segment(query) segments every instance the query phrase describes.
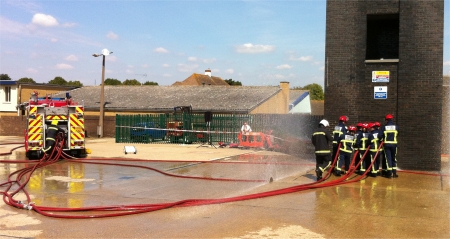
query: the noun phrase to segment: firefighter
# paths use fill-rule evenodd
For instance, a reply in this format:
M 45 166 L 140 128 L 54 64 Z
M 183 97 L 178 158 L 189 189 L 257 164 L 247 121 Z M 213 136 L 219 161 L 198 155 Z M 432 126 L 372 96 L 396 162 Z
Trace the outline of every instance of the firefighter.
M 378 155 L 379 168 L 378 175 L 382 175 L 383 171 L 386 167 L 386 163 L 384 158 L 384 151 L 383 147 L 380 147 L 379 150 L 380 151 Z M 375 129 L 378 133 L 379 138 L 381 135 L 381 126 L 380 122 L 374 122 Z M 381 144 L 381 140 L 380 138 L 380 142 Z
M 358 171 L 357 169 L 357 174 L 363 175 L 366 170 L 368 165 L 367 161 L 368 155 L 364 156 L 368 146 L 368 137 L 369 133 L 367 132 L 368 124 L 369 123 L 362 123 L 361 131 L 357 136 L 356 143 L 355 147 L 356 146 L 359 150 L 357 158 L 360 160 L 360 165 Z
M 42 149 L 43 153 L 46 155 L 51 154 L 55 146 L 56 142 L 56 137 L 59 132 L 65 133 L 65 130 L 61 129 L 63 128 L 58 127 L 58 120 L 54 120 L 50 123 L 52 124 L 47 128 L 46 135 L 46 139 L 45 148 Z
M 340 116 L 338 125 L 336 125 L 333 132 L 332 131 L 333 137 L 333 145 L 332 160 L 335 160 L 338 149 L 338 148 L 340 141 L 340 137 L 347 134 L 347 130 L 345 124 L 348 121 L 348 117 L 346 116 Z
M 335 169 L 335 174 L 336 176 L 340 176 L 348 171 L 350 167 L 351 157 L 353 153 L 353 146 L 355 141 L 355 137 L 356 127 L 352 125 L 348 127 L 348 133 L 346 134 L 342 134 L 340 137 L 340 141 L 341 145 L 339 149 L 339 156 L 337 165 Z M 345 172 L 342 168 L 343 164 L 345 167 Z
M 384 149 L 386 164 L 386 172 L 385 176 L 388 178 L 398 178 L 397 171 L 397 157 L 396 159 L 397 151 L 397 144 L 398 126 L 393 123 L 393 118 L 394 118 L 392 114 L 387 114 L 385 117 L 386 124 L 381 128 L 379 137 L 384 143 Z
M 329 146 L 333 139 L 332 139 L 331 135 L 327 132 L 326 128 L 329 127 L 329 122 L 324 119 L 319 122 L 319 126 L 313 134 L 311 138 L 312 143 L 315 147 L 316 163 L 316 171 L 317 181 L 321 180 L 323 172 L 330 167 L 331 163 L 331 152 Z
M 378 175 L 379 169 L 379 157 L 378 157 L 380 153 L 376 154 L 379 150 L 379 140 L 378 136 L 379 132 L 375 128 L 375 123 L 369 123 L 368 128 L 369 128 L 369 132 L 368 139 L 370 149 L 369 149 L 371 158 L 370 156 L 372 166 L 371 169 L 370 176 L 375 177 Z
M 359 150 L 360 139 L 359 137 L 361 133 L 362 135 L 363 128 L 363 124 L 362 122 L 358 122 L 356 126 L 355 140 L 355 144 L 354 142 L 355 149 L 357 149 Z M 355 159 L 354 165 L 356 168 L 356 166 L 359 162 L 361 158 L 359 154 L 360 153 L 358 153 Z

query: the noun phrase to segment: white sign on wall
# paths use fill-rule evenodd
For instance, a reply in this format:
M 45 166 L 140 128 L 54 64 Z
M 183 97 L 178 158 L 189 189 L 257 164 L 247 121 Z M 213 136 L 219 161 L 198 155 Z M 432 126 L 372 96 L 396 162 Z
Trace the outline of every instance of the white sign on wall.
M 387 86 L 375 86 L 374 89 L 374 99 L 387 99 Z
M 372 82 L 389 82 L 389 71 L 372 71 Z

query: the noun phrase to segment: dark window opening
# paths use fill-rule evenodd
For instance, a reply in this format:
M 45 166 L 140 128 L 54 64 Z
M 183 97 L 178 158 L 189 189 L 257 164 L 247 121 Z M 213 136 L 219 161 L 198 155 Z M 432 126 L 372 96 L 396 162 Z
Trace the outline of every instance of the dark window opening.
M 367 39 L 366 60 L 393 59 L 398 59 L 399 55 L 399 14 L 386 14 L 384 15 L 367 15 Z

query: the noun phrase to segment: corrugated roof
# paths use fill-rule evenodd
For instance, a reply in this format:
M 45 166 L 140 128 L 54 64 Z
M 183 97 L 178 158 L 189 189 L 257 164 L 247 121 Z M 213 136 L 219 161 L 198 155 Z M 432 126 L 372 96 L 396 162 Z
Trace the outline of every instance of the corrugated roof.
M 237 112 L 242 112 L 247 113 L 269 99 L 282 89 L 278 86 L 240 86 L 236 87 L 224 86 L 104 86 L 105 98 L 105 111 L 163 111 L 167 111 L 171 110 L 176 106 L 186 106 L 192 104 L 193 111 Z M 70 91 L 73 100 L 80 103 L 84 100 L 85 109 L 99 109 L 101 86 L 87 86 Z M 60 93 L 53 96 L 56 97 L 64 97 L 65 93 Z
M 309 90 L 290 90 L 289 93 L 289 104 L 291 104 L 306 92 L 309 92 Z

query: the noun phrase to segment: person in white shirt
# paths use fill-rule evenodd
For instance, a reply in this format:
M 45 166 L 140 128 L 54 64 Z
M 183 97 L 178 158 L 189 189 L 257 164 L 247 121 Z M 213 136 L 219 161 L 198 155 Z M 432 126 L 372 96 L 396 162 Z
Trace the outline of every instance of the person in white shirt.
M 252 130 L 250 126 L 247 122 L 244 122 L 243 126 L 241 128 L 241 132 L 243 137 L 242 139 L 243 141 L 247 141 L 247 134 L 248 136 L 251 131 L 252 133 Z

